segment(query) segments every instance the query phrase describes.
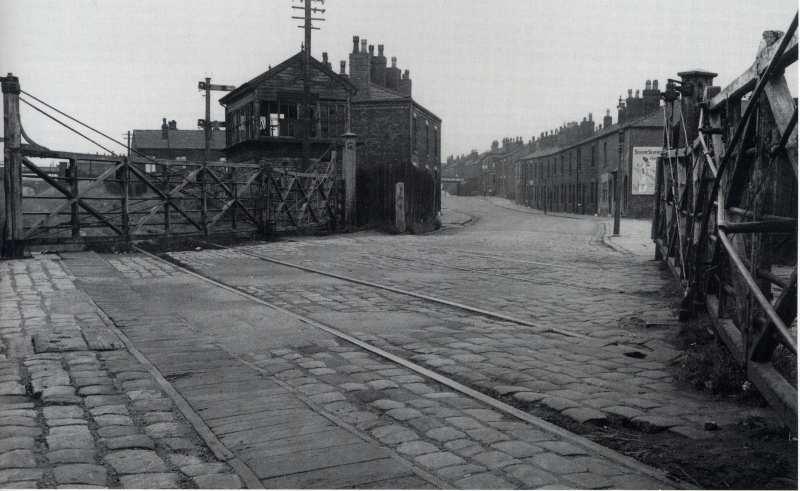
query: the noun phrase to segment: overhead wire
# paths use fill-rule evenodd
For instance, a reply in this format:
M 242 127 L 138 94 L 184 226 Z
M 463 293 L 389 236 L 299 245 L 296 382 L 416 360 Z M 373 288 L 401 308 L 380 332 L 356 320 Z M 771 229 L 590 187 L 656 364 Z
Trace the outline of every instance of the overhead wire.
M 20 92 L 50 109 L 67 118 L 121 146 L 127 150 L 155 164 L 159 164 L 160 162 L 140 152 L 126 144 L 118 140 L 80 120 L 62 111 L 48 103 L 24 90 L 21 89 Z M 117 155 L 114 152 L 104 147 L 98 143 L 92 140 L 91 141 L 113 155 Z M 25 102 L 44 114 L 44 112 L 33 106 L 28 102 Z M 56 119 L 51 116 L 47 115 L 52 119 Z
M 117 156 L 114 152 L 93 139 L 85 134 L 79 130 L 74 128 L 55 117 L 49 114 L 45 111 L 37 107 L 33 104 L 20 96 L 19 100 L 38 112 L 57 123 L 92 143 L 96 145 L 113 156 Z

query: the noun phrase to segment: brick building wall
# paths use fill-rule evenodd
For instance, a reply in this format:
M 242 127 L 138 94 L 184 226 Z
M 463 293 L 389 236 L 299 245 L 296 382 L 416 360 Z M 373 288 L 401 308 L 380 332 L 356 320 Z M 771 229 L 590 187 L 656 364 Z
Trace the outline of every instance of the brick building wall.
M 602 129 L 589 138 L 565 148 L 555 148 L 530 155 L 520 161 L 520 188 L 524 203 L 532 207 L 550 211 L 589 214 L 609 215 L 613 213 L 616 172 L 619 161 L 619 135 L 621 130 L 624 138 L 622 179 L 622 212 L 625 216 L 645 218 L 653 214 L 653 194 L 633 194 L 631 179 L 634 147 L 661 147 L 664 129 L 652 123 L 658 116 L 657 112 L 641 121 L 635 121 Z
M 407 101 L 388 101 L 382 102 L 356 103 L 352 107 L 352 130 L 357 136 L 359 143 L 358 152 L 359 166 L 365 166 L 369 167 L 411 160 L 411 149 L 409 145 L 411 130 L 411 123 L 410 118 L 411 104 Z

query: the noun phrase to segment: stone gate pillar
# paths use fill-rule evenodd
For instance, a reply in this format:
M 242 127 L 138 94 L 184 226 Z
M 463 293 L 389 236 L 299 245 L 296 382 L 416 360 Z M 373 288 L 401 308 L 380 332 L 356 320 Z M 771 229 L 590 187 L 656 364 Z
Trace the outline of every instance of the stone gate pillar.
M 348 132 L 343 135 L 344 141 L 344 147 L 342 155 L 342 170 L 345 192 L 344 206 L 345 220 L 345 226 L 350 227 L 354 225 L 355 218 L 356 190 L 357 157 L 356 148 L 356 136 L 353 132 Z

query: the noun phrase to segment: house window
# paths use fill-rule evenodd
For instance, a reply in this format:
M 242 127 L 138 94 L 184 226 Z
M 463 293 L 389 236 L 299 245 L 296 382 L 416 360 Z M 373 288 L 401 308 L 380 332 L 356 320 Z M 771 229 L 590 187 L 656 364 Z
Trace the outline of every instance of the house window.
M 604 142 L 603 144 L 604 162 L 604 166 L 607 166 L 608 162 L 607 146 L 607 142 Z
M 433 140 L 434 148 L 434 155 L 438 160 L 439 152 L 439 130 L 438 126 L 434 126 Z
M 594 167 L 596 163 L 595 158 L 596 160 L 596 145 L 592 145 L 591 148 L 591 154 L 590 159 L 591 157 L 590 164 L 593 168 Z

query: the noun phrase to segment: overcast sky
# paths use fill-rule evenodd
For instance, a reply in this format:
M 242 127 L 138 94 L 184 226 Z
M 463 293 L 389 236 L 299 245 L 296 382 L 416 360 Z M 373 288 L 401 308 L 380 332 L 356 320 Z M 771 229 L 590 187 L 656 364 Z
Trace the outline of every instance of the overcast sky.
M 664 80 L 685 69 L 702 68 L 720 73 L 715 83 L 725 85 L 752 63 L 763 29 L 785 30 L 797 8 L 797 0 L 654 0 L 608 1 L 570 0 L 545 1 L 499 0 L 325 0 L 326 21 L 314 35 L 311 52 L 318 58 L 327 50 L 336 70 L 351 48 L 353 34 L 368 39 L 370 44 L 385 44 L 387 57 L 397 56 L 399 66 L 412 72 L 414 98 L 443 119 L 443 156 L 487 148 L 492 140 L 508 136 L 528 138 L 592 112 L 597 122 L 608 107 L 616 119 L 615 100 L 629 88 L 643 90 L 646 79 Z M 239 85 L 298 51 L 303 35 L 291 18 L 294 0 L 0 0 L 0 72 L 18 74 L 23 89 L 120 138 L 126 130 L 159 128 L 162 117 L 178 120 L 178 128 L 193 128 L 205 109 L 196 82 L 209 75 L 218 83 Z M 23 106 L 23 123 L 29 135 L 43 145 L 63 150 L 96 151 L 93 147 Z M 214 99 L 214 119 L 223 119 L 223 110 Z M 790 78 L 793 90 L 797 83 L 796 63 Z

